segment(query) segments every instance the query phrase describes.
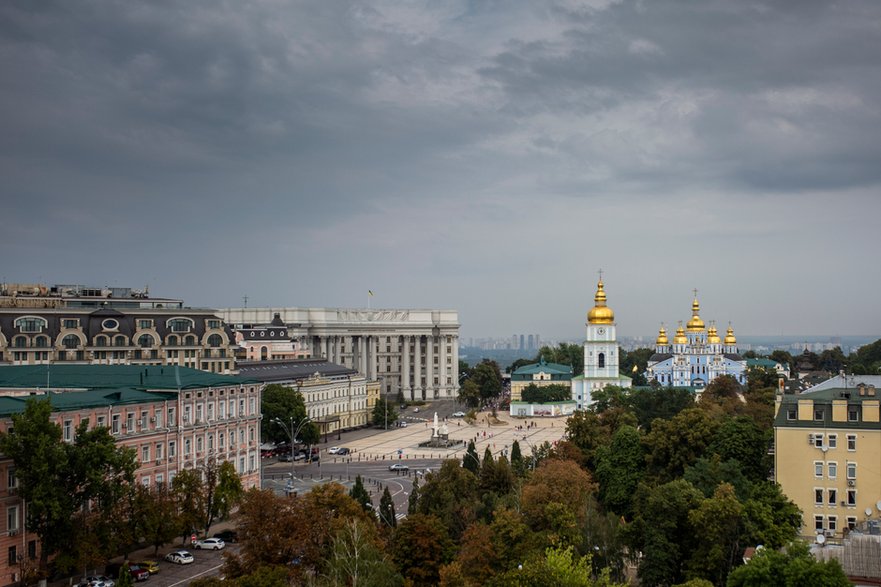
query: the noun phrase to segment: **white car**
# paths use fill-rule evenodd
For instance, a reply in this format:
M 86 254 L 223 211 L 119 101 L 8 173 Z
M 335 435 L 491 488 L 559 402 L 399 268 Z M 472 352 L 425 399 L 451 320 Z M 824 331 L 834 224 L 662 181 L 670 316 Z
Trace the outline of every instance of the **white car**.
M 456 418 L 464 418 L 466 414 L 464 412 L 460 411 L 456 412 L 454 412 L 451 416 L 451 417 Z
M 328 451 L 329 454 L 334 454 L 334 455 L 338 453 L 340 449 L 340 447 L 331 447 Z
M 389 471 L 409 471 L 409 466 L 401 463 L 395 463 L 389 466 Z
M 193 548 L 198 549 L 219 550 L 225 548 L 225 543 L 222 539 L 216 538 L 205 538 L 207 539 L 198 540 L 194 543 Z
M 183 550 L 179 550 L 168 553 L 165 557 L 165 560 L 177 564 L 190 564 L 194 562 L 194 558 L 192 554 L 187 551 Z

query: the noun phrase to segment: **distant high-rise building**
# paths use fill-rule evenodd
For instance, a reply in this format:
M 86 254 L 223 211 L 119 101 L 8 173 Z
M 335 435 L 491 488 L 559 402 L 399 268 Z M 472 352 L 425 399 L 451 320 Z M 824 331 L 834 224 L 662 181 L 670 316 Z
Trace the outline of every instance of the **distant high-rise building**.
M 525 347 L 525 335 L 521 334 L 519 336 L 519 349 L 524 349 Z
M 511 344 L 511 348 L 515 350 L 518 349 L 518 337 L 515 333 L 513 336 L 512 334 Z
M 535 348 L 534 339 L 533 335 L 529 333 L 527 340 L 527 349 L 532 350 Z

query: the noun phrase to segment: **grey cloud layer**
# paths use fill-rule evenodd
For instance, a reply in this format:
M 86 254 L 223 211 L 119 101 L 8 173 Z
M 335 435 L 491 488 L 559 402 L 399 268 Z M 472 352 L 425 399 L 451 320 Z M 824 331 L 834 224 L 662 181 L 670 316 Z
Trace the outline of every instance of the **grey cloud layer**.
M 580 270 L 566 313 L 535 318 L 540 323 L 564 324 L 575 311 L 580 315 L 595 266 L 619 264 L 623 289 L 636 289 L 647 270 L 633 267 L 685 215 L 669 211 L 687 208 L 705 223 L 680 243 L 702 267 L 720 267 L 681 284 L 682 275 L 662 277 L 661 287 L 687 290 L 696 282 L 750 279 L 737 254 L 785 254 L 759 246 L 751 236 L 768 198 L 795 196 L 763 232 L 776 233 L 793 221 L 812 226 L 825 198 L 847 202 L 848 223 L 879 213 L 880 9 L 875 2 L 556 2 L 362 2 L 206 1 L 136 3 L 97 0 L 81 2 L 5 2 L 0 7 L 0 168 L 5 226 L 0 242 L 10 252 L 5 279 L 102 280 L 136 284 L 150 278 L 195 303 L 235 304 L 245 289 L 268 304 L 353 304 L 361 297 L 347 293 L 383 282 L 388 304 L 458 306 L 477 332 L 507 332 L 509 318 L 540 296 L 541 286 L 520 284 L 496 315 L 463 289 L 492 297 L 507 268 L 533 262 L 538 275 Z M 632 227 L 617 249 L 579 235 L 579 222 L 606 240 Z M 708 250 L 699 239 L 724 233 L 740 250 Z M 167 264 L 183 246 L 202 250 L 181 268 Z M 541 268 L 561 250 L 581 251 L 552 268 Z M 247 285 L 226 286 L 230 264 Z M 717 202 L 740 201 L 720 221 Z M 811 236 L 796 234 L 783 245 L 797 247 Z M 637 332 L 657 320 L 648 315 L 633 324 Z M 830 228 L 832 239 L 848 237 L 845 228 Z M 204 267 L 205 276 L 192 282 L 194 264 Z M 302 274 L 319 275 L 323 280 L 304 285 Z M 797 294 L 780 286 L 781 301 Z M 841 271 L 861 271 L 844 260 Z M 89 265 L 97 257 L 109 266 Z

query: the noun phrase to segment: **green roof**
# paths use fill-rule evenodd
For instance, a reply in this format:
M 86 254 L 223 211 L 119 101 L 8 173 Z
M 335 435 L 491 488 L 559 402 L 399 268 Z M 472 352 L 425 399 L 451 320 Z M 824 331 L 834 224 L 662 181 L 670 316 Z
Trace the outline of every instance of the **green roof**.
M 770 359 L 764 358 L 747 358 L 746 361 L 748 367 L 764 367 L 768 368 L 775 369 L 779 362 Z
M 0 366 L 0 388 L 103 389 L 113 388 L 148 389 L 164 389 L 171 390 L 201 387 L 235 385 L 258 382 L 254 379 L 213 373 L 185 367 L 170 366 L 120 365 L 67 365 L 54 363 L 50 365 L 32 365 Z
M 173 393 L 149 392 L 135 389 L 122 388 L 118 389 L 96 389 L 83 391 L 17 396 L 0 396 L 0 418 L 23 412 L 26 406 L 27 401 L 35 399 L 40 400 L 48 397 L 54 410 L 60 412 L 128 404 L 138 404 L 150 402 L 158 402 L 175 399 Z
M 511 380 L 532 380 L 531 376 L 540 373 L 546 373 L 551 375 L 553 380 L 561 380 L 571 378 L 573 371 L 572 367 L 568 365 L 553 363 L 547 363 L 542 359 L 539 363 L 535 363 L 521 366 L 512 373 Z

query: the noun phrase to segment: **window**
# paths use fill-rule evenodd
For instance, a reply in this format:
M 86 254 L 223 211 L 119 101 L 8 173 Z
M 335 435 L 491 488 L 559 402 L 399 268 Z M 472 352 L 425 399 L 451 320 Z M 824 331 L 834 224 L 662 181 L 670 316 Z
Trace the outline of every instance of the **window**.
M 129 411 L 126 415 L 126 430 L 130 433 L 134 431 L 134 413 Z
M 846 519 L 847 526 L 848 530 L 854 530 L 856 527 L 857 519 L 856 517 L 848 516 Z
M 63 421 L 63 440 L 66 442 L 70 442 L 73 440 L 72 427 L 72 420 L 68 419 Z
M 214 420 L 214 402 L 209 402 L 207 405 L 207 418 L 210 422 Z
M 102 323 L 102 328 L 105 330 L 116 330 L 119 326 L 119 322 L 114 319 L 105 319 Z
M 140 425 L 141 429 L 147 429 L 148 425 L 148 412 L 145 410 L 140 412 Z
M 167 415 L 167 420 L 168 426 L 175 426 L 176 424 L 175 413 L 175 408 L 168 408 Z
M 114 346 L 118 347 L 122 347 L 127 346 L 127 341 L 125 336 L 116 336 L 114 339 Z
M 176 443 L 175 441 L 171 441 L 169 442 L 168 453 L 169 457 L 172 458 L 176 457 Z
M 815 461 L 814 463 L 815 471 L 815 478 L 822 478 L 823 476 L 823 462 L 819 461 Z
M 797 409 L 794 407 L 791 407 L 787 408 L 787 420 L 792 421 L 796 420 L 797 418 Z M 662 378 L 663 380 L 663 375 Z
M 189 456 L 191 452 L 191 439 L 188 438 L 184 440 L 184 454 L 185 456 Z
M 226 403 L 222 400 L 221 400 L 218 405 L 219 413 L 219 419 L 225 419 L 226 415 L 225 416 L 226 408 Z
M 817 421 L 822 421 L 824 418 L 824 409 L 821 407 L 815 407 L 814 410 L 814 420 Z
M 33 540 L 29 541 L 27 546 L 28 550 L 28 557 L 32 560 L 36 558 L 36 540 Z
M 192 335 L 189 335 L 185 337 L 185 345 L 188 346 L 194 346 L 197 344 L 196 337 Z
M 162 459 L 163 457 L 163 444 L 161 443 L 156 443 L 155 446 L 155 452 L 157 460 Z
M 79 326 L 79 319 L 63 319 L 62 324 L 63 328 L 68 329 L 77 329 Z
M 10 467 L 7 471 L 7 489 L 17 488 L 17 480 L 14 467 Z
M 201 422 L 203 419 L 203 405 L 204 404 L 200 403 L 196 405 L 196 419 L 197 423 Z
M 200 454 L 203 449 L 203 438 L 202 436 L 198 436 L 196 440 L 196 449 Z
M 819 433 L 815 433 L 817 434 L 814 434 L 814 445 L 818 448 L 822 448 L 824 445 L 824 435 Z
M 831 479 L 835 479 L 837 476 L 837 463 L 835 462 L 829 462 L 827 466 L 828 468 L 828 477 Z
M 848 506 L 856 506 L 856 490 L 852 489 L 847 489 L 847 497 L 846 501 Z
M 223 342 L 222 337 L 217 334 L 213 334 L 208 337 L 207 342 L 209 346 L 214 348 L 222 346 Z
M 828 489 L 828 505 L 833 506 L 837 505 L 837 490 L 835 489 Z
M 847 450 L 851 451 L 855 451 L 856 449 L 856 442 L 857 438 L 856 435 L 851 434 L 847 434 Z
M 111 418 L 111 434 L 119 434 L 120 430 L 120 414 L 113 414 Z
M 846 475 L 847 479 L 856 479 L 856 463 L 846 463 Z
M 829 449 L 833 449 L 837 448 L 837 434 L 829 434 L 828 437 L 828 447 Z
M 164 480 L 164 476 L 162 473 L 158 473 L 155 477 L 156 486 L 159 486 L 163 485 Z
M 33 346 L 39 348 L 47 348 L 49 345 L 49 341 L 48 337 L 44 336 L 38 336 L 34 338 L 34 342 Z
M 192 409 L 191 405 L 185 405 L 184 408 L 184 424 L 189 424 L 191 423 L 191 419 Z
M 822 505 L 823 503 L 823 489 L 815 488 L 815 505 Z
M 249 406 L 250 414 L 255 414 L 256 412 L 256 398 L 251 397 L 249 401 Z
M 40 333 L 46 326 L 46 320 L 38 317 L 23 317 L 15 320 L 15 327 L 19 329 L 20 332 L 25 333 Z
M 854 405 L 850 405 L 848 408 L 848 422 L 858 422 L 860 413 L 859 406 Z
M 8 566 L 12 566 L 17 564 L 17 555 L 16 546 L 9 546 L 8 549 Z
M 827 519 L 827 528 L 829 531 L 833 531 L 837 530 L 837 516 L 828 516 Z
M 234 418 L 236 417 L 235 400 L 231 399 L 229 401 L 229 414 L 230 418 Z
M 140 319 L 137 321 L 138 329 L 148 329 L 152 328 L 153 324 L 153 323 L 152 319 Z
M 211 319 L 207 320 L 207 327 L 210 329 L 216 329 L 221 328 L 221 320 L 214 319 Z
M 172 332 L 179 333 L 185 333 L 191 330 L 193 325 L 192 320 L 184 318 L 175 318 L 171 319 L 167 322 L 167 326 Z
M 27 348 L 28 345 L 27 341 L 28 341 L 27 337 L 23 336 L 16 336 L 13 340 L 13 347 L 18 348 Z
M 150 460 L 150 449 L 149 445 L 144 445 L 142 448 L 141 460 L 142 462 L 146 462 Z
M 815 518 L 815 530 L 818 531 L 822 531 L 824 528 L 824 519 L 822 515 L 816 515 Z
M 224 448 L 224 441 L 225 435 L 223 432 L 219 432 L 218 435 L 218 448 L 221 450 L 225 449 Z
M 239 403 L 239 413 L 240 417 L 244 417 L 246 415 L 245 408 L 245 400 L 240 398 Z
M 12 531 L 17 531 L 19 528 L 19 509 L 17 505 L 7 506 L 7 530 Z

